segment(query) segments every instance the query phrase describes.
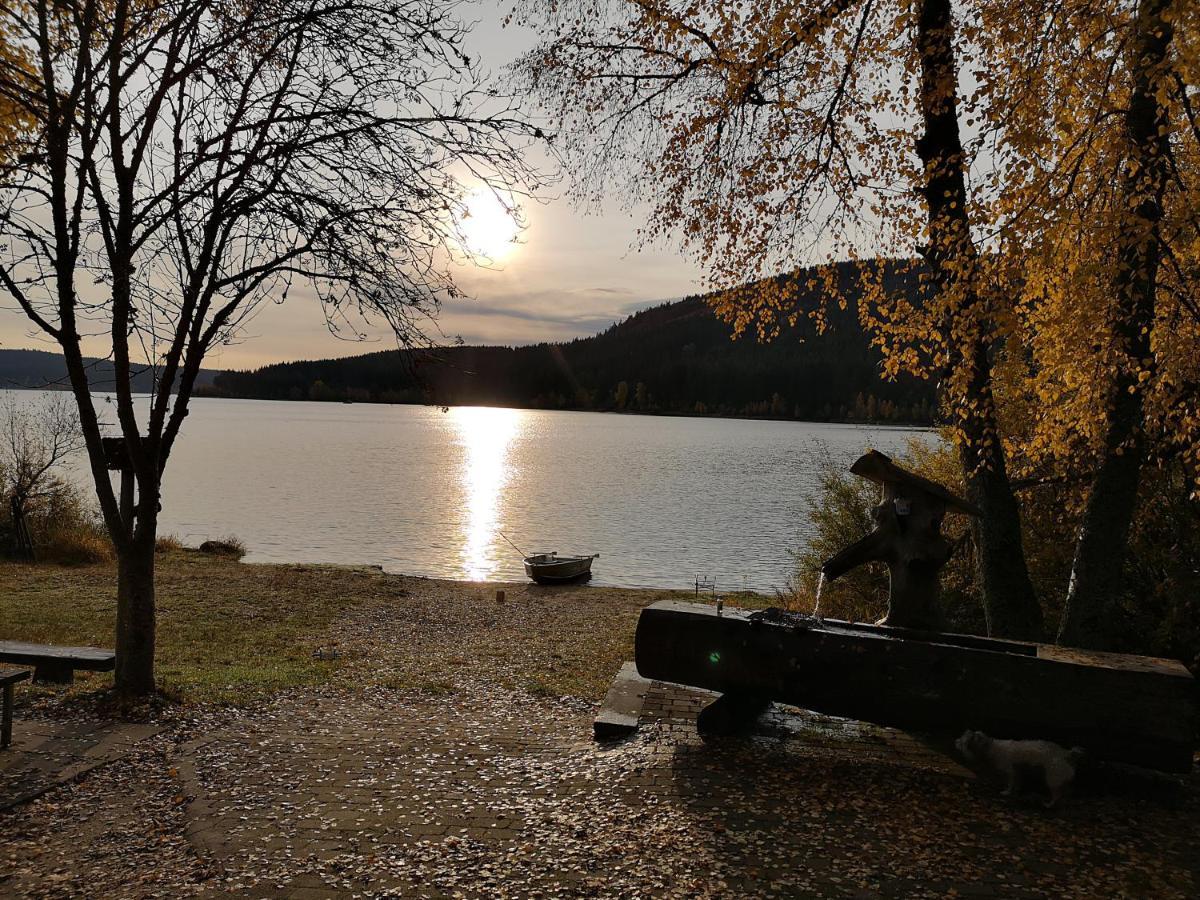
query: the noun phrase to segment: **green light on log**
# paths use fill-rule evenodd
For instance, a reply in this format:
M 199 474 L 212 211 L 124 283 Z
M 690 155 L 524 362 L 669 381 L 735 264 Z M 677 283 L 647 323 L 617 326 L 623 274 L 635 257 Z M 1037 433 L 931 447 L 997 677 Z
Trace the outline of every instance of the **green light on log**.
M 709 656 L 709 662 L 715 665 L 719 663 L 721 657 L 719 652 L 713 651 Z

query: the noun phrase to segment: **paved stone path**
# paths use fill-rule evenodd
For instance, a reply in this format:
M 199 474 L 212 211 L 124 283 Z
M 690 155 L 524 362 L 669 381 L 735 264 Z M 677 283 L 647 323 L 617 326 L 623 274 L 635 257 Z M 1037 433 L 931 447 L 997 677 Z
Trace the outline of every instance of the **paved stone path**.
M 420 697 L 387 690 L 286 701 L 180 750 L 179 773 L 188 797 L 187 834 L 217 872 L 205 896 L 283 897 L 377 896 L 796 896 L 903 897 L 926 896 L 1190 896 L 1195 890 L 1196 791 L 1173 782 L 1158 797 L 1088 796 L 1047 814 L 1034 796 L 1009 802 L 958 764 L 906 735 L 776 707 L 758 735 L 706 744 L 695 735 L 694 717 L 707 695 L 657 684 L 648 696 L 639 735 L 609 748 L 587 740 L 592 709 L 478 687 L 446 697 Z
M 81 777 L 97 767 L 124 757 L 135 744 L 159 732 L 162 728 L 155 726 L 114 722 L 76 721 L 59 722 L 51 720 L 18 718 L 14 722 L 13 745 L 0 753 L 0 812 L 28 801 L 60 785 Z

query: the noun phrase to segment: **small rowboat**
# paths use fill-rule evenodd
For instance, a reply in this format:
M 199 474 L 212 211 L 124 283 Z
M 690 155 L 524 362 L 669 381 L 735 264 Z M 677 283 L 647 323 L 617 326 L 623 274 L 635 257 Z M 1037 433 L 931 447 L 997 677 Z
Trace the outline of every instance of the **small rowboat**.
M 524 557 L 524 565 L 526 573 L 532 580 L 540 584 L 551 583 L 562 583 L 583 580 L 590 577 L 592 561 L 600 554 L 581 556 L 561 556 L 556 553 L 547 553 L 528 556 Z

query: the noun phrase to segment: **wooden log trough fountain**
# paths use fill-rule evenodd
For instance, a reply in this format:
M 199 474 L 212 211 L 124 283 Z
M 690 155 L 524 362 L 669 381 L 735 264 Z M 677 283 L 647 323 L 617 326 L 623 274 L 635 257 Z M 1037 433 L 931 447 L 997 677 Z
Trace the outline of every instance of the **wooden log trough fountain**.
M 748 726 L 772 700 L 827 714 L 951 738 L 971 727 L 1001 738 L 1050 740 L 1067 747 L 1082 746 L 1095 758 L 1175 772 L 1191 771 L 1196 730 L 1195 685 L 1189 671 L 1177 661 L 1117 654 L 1079 651 L 1046 644 L 1015 642 L 838 621 L 778 612 L 766 615 L 690 602 L 662 601 L 643 609 L 636 632 L 635 657 L 638 674 L 644 679 L 678 683 L 723 694 L 699 714 L 698 727 L 705 733 L 730 733 Z
M 1094 758 L 1184 773 L 1192 768 L 1197 729 L 1195 681 L 1178 661 L 1120 654 L 1082 651 L 1043 643 L 1001 640 L 938 631 L 939 572 L 955 548 L 939 531 L 946 512 L 974 515 L 979 511 L 941 486 L 897 467 L 883 454 L 867 453 L 850 470 L 881 485 L 881 502 L 873 512 L 874 531 L 823 565 L 823 577 L 832 580 L 854 566 L 873 561 L 888 565 L 891 587 L 887 616 L 874 626 L 773 609 L 755 612 L 691 602 L 661 601 L 642 610 L 635 638 L 636 670 L 641 679 L 678 683 L 722 694 L 699 714 L 698 727 L 703 733 L 732 733 L 748 727 L 771 701 L 778 701 L 825 714 L 951 738 L 972 727 L 999 738 L 1051 740 L 1066 747 L 1081 746 Z M 611 725 L 631 720 L 628 710 Z

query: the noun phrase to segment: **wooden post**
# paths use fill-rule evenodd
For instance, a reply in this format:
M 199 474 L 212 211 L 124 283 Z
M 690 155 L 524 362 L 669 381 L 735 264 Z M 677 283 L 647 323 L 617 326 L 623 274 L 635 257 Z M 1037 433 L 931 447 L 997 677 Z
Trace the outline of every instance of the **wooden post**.
M 702 737 L 717 736 L 732 736 L 750 732 L 759 718 L 771 703 L 770 698 L 751 693 L 740 693 L 735 691 L 723 694 L 705 707 L 698 715 L 697 728 Z
M 47 659 L 39 662 L 35 666 L 33 681 L 40 684 L 73 684 L 74 668 L 69 661 Z
M 119 510 L 122 523 L 132 531 L 132 521 L 134 513 L 135 487 L 135 480 L 128 454 L 124 437 L 106 437 L 101 440 L 108 470 L 120 472 Z

